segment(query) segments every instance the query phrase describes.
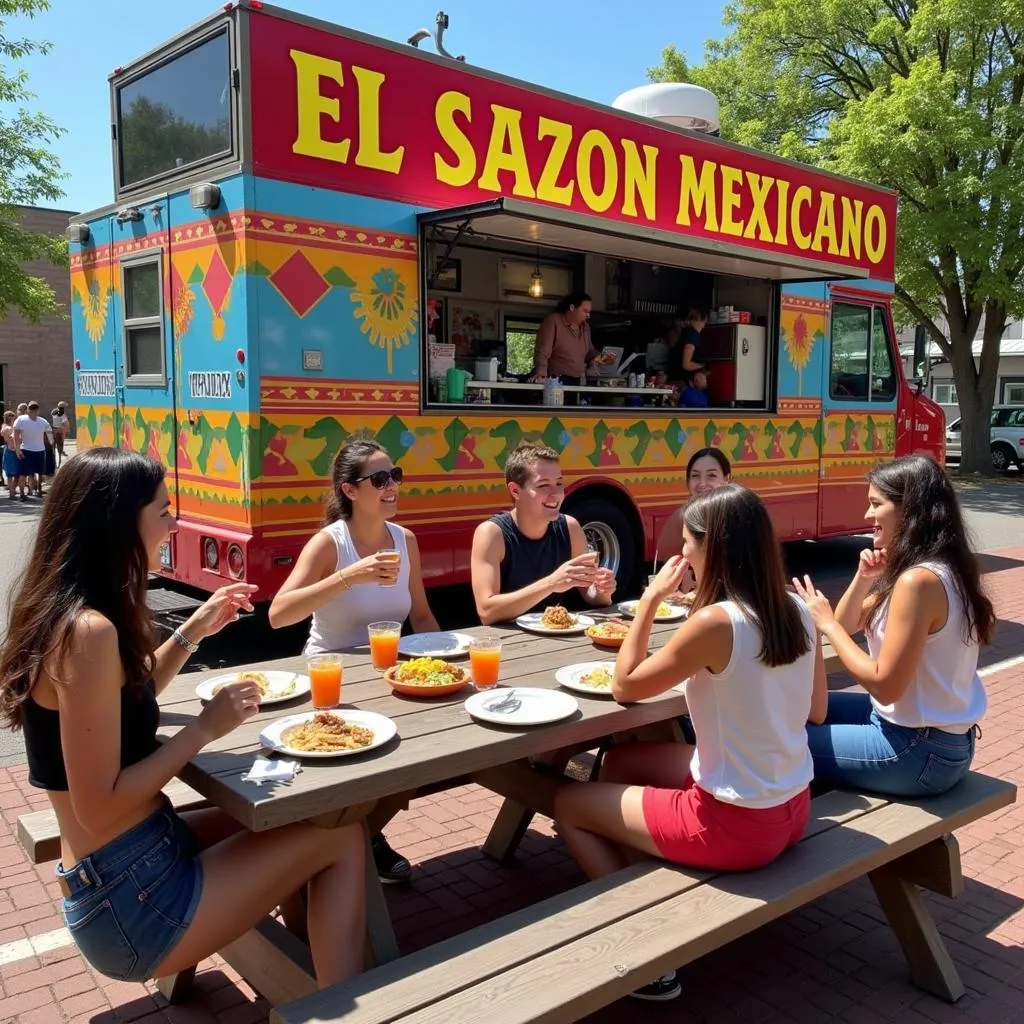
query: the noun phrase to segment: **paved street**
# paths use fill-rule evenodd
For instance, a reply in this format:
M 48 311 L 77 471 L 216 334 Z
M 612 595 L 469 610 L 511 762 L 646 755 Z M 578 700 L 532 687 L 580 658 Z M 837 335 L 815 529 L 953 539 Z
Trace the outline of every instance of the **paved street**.
M 638 1024 L 701 1021 L 722 1024 L 744 1021 L 796 1022 L 840 1021 L 861 1024 L 963 1020 L 992 1024 L 1024 1020 L 1024 804 L 1018 804 L 958 832 L 967 891 L 957 903 L 926 896 L 968 991 L 954 1008 L 923 994 L 908 981 L 905 962 L 866 882 L 854 883 L 683 968 L 684 997 L 670 1004 L 617 1004 L 588 1019 L 591 1024 L 610 1024 L 628 1018 Z M 112 982 L 93 973 L 79 957 L 62 926 L 52 864 L 30 865 L 13 835 L 19 814 L 46 805 L 45 795 L 29 787 L 16 749 L 11 749 L 11 766 L 0 768 L 0 1016 L 2 1024 L 115 1024 L 122 1021 L 263 1024 L 268 1006 L 216 956 L 201 966 L 198 995 L 186 1005 L 169 1008 L 153 987 Z M 479 851 L 497 810 L 499 799 L 472 785 L 417 802 L 388 828 L 389 838 L 416 866 L 412 885 L 386 891 L 402 950 L 410 951 L 576 885 L 582 877 L 546 820 L 536 819 L 513 866 L 498 867 Z M 1024 551 L 1018 535 L 1024 488 L 999 482 L 964 490 L 964 503 L 984 558 L 986 581 L 1002 621 L 995 643 L 983 658 L 991 705 L 974 767 L 1023 784 L 1024 667 L 1016 658 L 1024 649 Z M 859 540 L 797 545 L 788 552 L 793 569 L 808 569 L 834 593 L 856 559 Z M 7 554 L 9 536 L 19 545 L 29 538 L 37 511 L 0 510 L 6 584 L 17 575 L 16 561 Z

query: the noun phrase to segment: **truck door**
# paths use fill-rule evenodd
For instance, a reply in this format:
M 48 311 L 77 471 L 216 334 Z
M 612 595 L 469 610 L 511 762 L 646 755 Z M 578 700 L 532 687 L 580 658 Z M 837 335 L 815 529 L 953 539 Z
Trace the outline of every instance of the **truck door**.
M 833 287 L 831 296 L 829 352 L 824 364 L 823 397 L 823 438 L 820 469 L 819 536 L 850 534 L 865 530 L 863 517 L 867 502 L 866 474 L 877 461 L 894 456 L 896 444 L 897 402 L 902 383 L 884 296 Z

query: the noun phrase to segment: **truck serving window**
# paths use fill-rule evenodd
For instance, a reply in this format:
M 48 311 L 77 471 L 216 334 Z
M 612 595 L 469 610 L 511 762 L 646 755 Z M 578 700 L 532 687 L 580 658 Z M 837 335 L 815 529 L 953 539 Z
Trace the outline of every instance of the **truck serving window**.
M 228 32 L 223 31 L 116 88 L 117 136 L 121 189 L 201 163 L 232 151 L 230 64 Z

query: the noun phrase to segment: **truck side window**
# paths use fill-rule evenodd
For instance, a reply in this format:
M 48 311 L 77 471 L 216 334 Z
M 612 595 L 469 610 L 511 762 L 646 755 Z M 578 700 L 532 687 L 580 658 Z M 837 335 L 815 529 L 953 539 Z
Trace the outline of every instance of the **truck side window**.
M 892 401 L 896 396 L 897 379 L 886 318 L 882 307 L 836 302 L 832 306 L 831 329 L 830 398 L 851 401 Z
M 886 316 L 882 307 L 875 306 L 873 309 L 871 339 L 871 374 L 870 399 L 874 401 L 892 401 L 896 396 L 897 380 Z

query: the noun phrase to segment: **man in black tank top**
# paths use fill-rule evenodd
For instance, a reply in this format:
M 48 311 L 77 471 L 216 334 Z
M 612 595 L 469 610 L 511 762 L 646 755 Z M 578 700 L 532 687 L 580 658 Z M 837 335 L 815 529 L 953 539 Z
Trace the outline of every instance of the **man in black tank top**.
M 580 523 L 560 511 L 564 498 L 564 485 L 556 451 L 524 441 L 509 455 L 505 468 L 506 483 L 513 501 L 513 511 L 501 513 L 479 525 L 474 534 L 471 562 L 472 586 L 478 614 L 483 624 L 507 621 L 554 604 L 565 603 L 567 593 L 578 591 L 590 606 L 609 606 L 617 583 L 612 571 L 597 566 L 597 554 L 589 551 Z

